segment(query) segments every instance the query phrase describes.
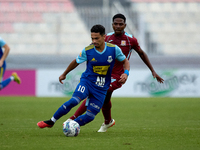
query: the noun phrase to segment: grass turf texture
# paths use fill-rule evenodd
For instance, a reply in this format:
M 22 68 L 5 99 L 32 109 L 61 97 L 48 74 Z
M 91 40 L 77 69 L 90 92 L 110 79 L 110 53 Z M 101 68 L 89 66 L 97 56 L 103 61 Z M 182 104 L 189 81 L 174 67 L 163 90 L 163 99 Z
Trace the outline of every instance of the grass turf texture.
M 116 121 L 116 125 L 111 128 L 105 133 L 96 133 L 103 121 L 103 117 L 101 111 L 96 117 L 94 121 L 86 125 L 81 127 L 81 133 L 76 137 L 65 137 L 62 131 L 62 123 L 72 115 L 78 107 L 79 105 L 71 110 L 71 112 L 57 121 L 53 128 L 40 129 L 36 125 L 38 121 L 49 119 L 53 114 L 68 98 L 48 98 L 26 97 L 0 97 L 0 150 L 7 150 L 9 149 L 22 150 L 26 149 L 31 150 L 48 150 L 63 149 L 100 150 L 158 150 L 185 150 L 195 150 L 200 149 L 200 98 L 112 98 L 112 102 L 113 106 L 112 111 L 112 116 Z

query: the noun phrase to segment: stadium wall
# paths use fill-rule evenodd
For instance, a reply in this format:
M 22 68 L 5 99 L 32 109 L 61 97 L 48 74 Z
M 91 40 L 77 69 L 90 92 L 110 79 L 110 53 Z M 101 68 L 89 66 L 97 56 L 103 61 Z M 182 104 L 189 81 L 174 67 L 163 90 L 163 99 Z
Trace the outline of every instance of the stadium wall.
M 113 97 L 200 97 L 200 69 L 176 69 L 158 70 L 158 74 L 166 81 L 163 84 L 157 83 L 156 79 L 153 79 L 151 72 L 147 69 L 132 69 L 130 73 L 129 77 L 125 85 L 124 85 L 119 89 L 113 93 Z M 81 74 L 84 71 L 79 69 L 73 71 L 69 73 L 63 85 L 59 83 L 58 78 L 62 73 L 64 69 L 39 69 L 35 70 L 8 70 L 5 75 L 5 78 L 9 76 L 13 71 L 16 71 L 22 79 L 22 83 L 18 86 L 14 81 L 7 87 L 0 92 L 0 96 L 26 96 L 49 97 L 58 97 L 71 96 L 75 88 L 79 81 Z

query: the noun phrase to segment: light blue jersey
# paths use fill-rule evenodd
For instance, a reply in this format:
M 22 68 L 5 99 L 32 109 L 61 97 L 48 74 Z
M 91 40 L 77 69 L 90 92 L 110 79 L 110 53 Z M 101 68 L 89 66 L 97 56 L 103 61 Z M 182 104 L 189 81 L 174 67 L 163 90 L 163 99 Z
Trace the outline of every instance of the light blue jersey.
M 1 83 L 3 79 L 4 74 L 6 67 L 6 63 L 5 60 L 2 66 L 0 66 L 0 83 L 1 84 L 3 83 Z M 2 48 L 6 43 L 0 36 L 0 60 L 3 55 L 3 51 Z M 0 88 L 0 89 L 3 88 L 2 85 L 1 86 L 0 84 L 1 87 Z
M 7 43 L 0 37 L 0 59 L 2 57 L 3 53 L 2 47 Z
M 3 80 L 4 75 L 6 68 L 6 62 L 5 59 L 2 66 L 0 66 L 0 90 L 1 90 L 8 85 L 11 81 L 11 80 L 12 79 L 8 78 L 5 80 Z M 0 36 L 0 59 L 1 59 L 3 55 L 3 51 L 2 48 L 6 43 Z

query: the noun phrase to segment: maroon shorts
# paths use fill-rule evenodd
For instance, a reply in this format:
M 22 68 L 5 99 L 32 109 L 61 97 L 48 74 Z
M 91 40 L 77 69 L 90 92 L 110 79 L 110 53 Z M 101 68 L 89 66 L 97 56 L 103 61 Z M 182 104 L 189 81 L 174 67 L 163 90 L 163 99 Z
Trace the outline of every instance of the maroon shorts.
M 119 82 L 118 82 L 120 79 L 120 75 L 116 75 L 112 74 L 111 77 L 111 82 L 110 86 L 108 90 L 108 92 L 112 92 L 117 89 L 121 87 L 123 85 Z

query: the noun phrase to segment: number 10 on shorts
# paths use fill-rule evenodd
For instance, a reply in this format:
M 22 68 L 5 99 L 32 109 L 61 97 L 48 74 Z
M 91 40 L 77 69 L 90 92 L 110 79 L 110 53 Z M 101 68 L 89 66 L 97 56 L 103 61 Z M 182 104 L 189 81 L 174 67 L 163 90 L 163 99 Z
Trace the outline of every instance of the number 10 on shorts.
M 85 89 L 85 87 L 80 85 L 79 86 L 78 91 L 81 91 L 79 92 L 84 93 Z

